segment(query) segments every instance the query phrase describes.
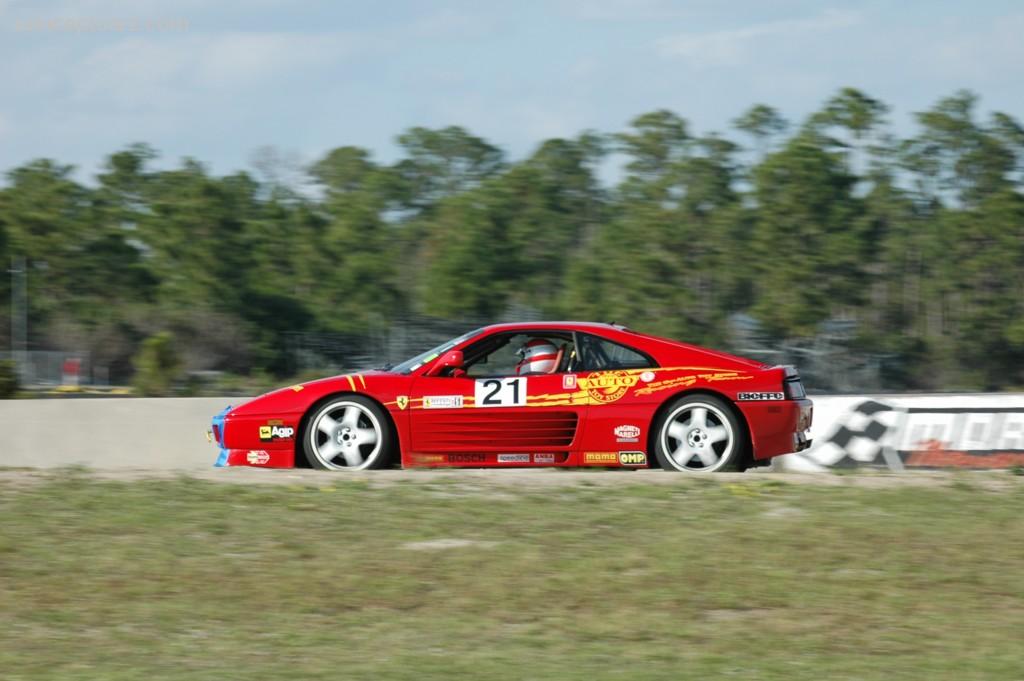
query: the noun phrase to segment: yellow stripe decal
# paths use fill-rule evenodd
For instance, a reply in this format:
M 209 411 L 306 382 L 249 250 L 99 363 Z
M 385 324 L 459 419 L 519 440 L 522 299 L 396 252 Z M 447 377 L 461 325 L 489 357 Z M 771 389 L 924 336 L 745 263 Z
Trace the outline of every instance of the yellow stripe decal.
M 348 375 L 344 377 L 348 380 L 351 390 L 355 391 L 356 390 L 354 381 L 352 377 Z

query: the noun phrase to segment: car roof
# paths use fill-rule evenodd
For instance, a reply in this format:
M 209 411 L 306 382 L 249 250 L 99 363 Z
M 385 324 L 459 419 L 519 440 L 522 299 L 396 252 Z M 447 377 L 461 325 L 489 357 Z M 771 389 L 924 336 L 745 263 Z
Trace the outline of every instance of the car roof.
M 481 332 L 495 332 L 529 330 L 533 331 L 546 330 L 613 330 L 620 331 L 625 330 L 624 326 L 611 323 L 607 323 L 584 321 L 540 321 L 536 322 L 521 322 L 492 324 L 482 328 Z

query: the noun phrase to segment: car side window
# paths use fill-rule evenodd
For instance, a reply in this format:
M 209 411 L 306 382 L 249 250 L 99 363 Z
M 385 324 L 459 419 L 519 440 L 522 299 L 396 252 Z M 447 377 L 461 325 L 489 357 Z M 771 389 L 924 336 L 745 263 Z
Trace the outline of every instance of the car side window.
M 568 333 L 553 332 L 555 333 L 516 333 L 488 339 L 466 349 L 466 375 L 472 378 L 517 376 L 517 368 L 522 358 L 520 351 L 524 344 L 532 340 L 545 340 L 555 347 L 559 355 L 558 366 L 548 373 L 558 373 L 564 371 L 572 356 L 572 336 Z
M 593 371 L 623 369 L 649 368 L 657 365 L 649 357 L 640 352 L 620 344 L 588 334 L 578 334 L 581 370 Z

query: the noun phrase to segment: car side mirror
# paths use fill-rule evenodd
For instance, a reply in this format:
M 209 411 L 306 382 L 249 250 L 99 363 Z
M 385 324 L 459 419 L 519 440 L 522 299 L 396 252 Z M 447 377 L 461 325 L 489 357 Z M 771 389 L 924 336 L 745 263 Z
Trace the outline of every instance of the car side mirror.
M 462 368 L 464 363 L 464 359 L 462 351 L 458 350 L 449 350 L 436 360 L 427 372 L 426 376 L 438 376 L 446 369 Z

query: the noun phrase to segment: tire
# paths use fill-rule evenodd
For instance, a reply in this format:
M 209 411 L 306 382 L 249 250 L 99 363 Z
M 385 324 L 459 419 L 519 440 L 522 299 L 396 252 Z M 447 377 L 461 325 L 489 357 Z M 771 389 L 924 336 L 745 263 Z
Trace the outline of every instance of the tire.
M 651 432 L 655 440 L 652 447 L 661 470 L 697 474 L 741 470 L 746 450 L 746 434 L 734 413 L 727 403 L 719 398 L 708 395 L 700 394 L 681 397 L 672 403 L 657 420 Z
M 396 441 L 390 419 L 383 409 L 373 401 L 361 395 L 344 395 L 332 398 L 315 409 L 307 421 L 302 436 L 303 453 L 312 468 L 348 472 L 381 468 L 390 464 L 393 459 Z

